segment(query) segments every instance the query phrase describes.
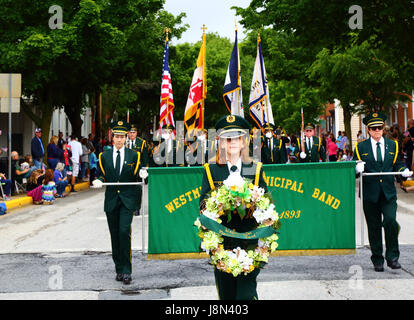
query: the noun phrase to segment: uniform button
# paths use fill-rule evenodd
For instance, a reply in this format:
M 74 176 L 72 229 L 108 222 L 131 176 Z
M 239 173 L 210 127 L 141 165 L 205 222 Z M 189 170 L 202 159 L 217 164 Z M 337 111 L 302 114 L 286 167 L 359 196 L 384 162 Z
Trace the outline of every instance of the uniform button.
M 117 190 L 117 193 L 120 193 L 120 190 Z
M 382 183 L 382 179 L 380 179 L 381 184 Z

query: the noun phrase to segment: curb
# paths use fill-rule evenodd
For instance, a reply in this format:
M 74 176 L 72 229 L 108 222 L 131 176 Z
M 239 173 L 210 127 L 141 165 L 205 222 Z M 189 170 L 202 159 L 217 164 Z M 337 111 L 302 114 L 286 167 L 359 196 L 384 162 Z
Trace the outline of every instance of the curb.
M 33 203 L 33 201 L 32 197 L 27 196 L 23 196 L 18 198 L 7 201 L 4 201 L 0 202 L 5 204 L 8 211 L 13 209 L 22 207 Z M 89 182 L 80 182 L 82 183 L 75 184 L 74 188 L 76 192 L 77 191 L 88 189 L 90 185 Z M 71 187 L 67 186 L 65 190 L 66 193 L 70 193 Z

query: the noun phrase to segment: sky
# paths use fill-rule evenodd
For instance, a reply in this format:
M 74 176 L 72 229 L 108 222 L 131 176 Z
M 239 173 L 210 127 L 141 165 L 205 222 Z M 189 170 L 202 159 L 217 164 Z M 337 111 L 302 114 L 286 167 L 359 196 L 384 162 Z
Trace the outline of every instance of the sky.
M 239 21 L 242 18 L 235 16 L 235 10 L 229 9 L 233 6 L 237 6 L 245 8 L 250 4 L 251 0 L 166 0 L 164 9 L 173 14 L 177 15 L 182 12 L 186 13 L 187 17 L 182 20 L 184 24 L 189 24 L 190 26 L 187 31 L 183 33 L 181 39 L 174 38 L 170 40 L 174 44 L 187 42 L 194 43 L 202 39 L 202 32 L 201 28 L 204 23 L 207 28 L 206 32 L 216 32 L 222 37 L 226 37 L 230 39 L 230 41 L 234 41 L 235 31 L 235 20 Z M 243 27 L 238 22 L 238 36 L 240 42 L 244 39 Z

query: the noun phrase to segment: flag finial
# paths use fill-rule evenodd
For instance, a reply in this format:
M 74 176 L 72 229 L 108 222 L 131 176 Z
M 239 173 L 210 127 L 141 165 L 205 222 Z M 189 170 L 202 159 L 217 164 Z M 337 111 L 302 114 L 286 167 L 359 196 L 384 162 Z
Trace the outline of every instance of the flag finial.
M 258 33 L 257 40 L 258 42 L 261 41 L 260 32 L 260 28 L 258 29 Z
M 171 29 L 166 27 L 165 29 L 164 27 L 163 33 L 166 33 L 166 41 L 165 39 L 166 43 L 169 39 L 168 38 L 168 34 L 171 33 Z
M 202 27 L 201 28 L 201 29 L 203 32 L 203 34 L 205 34 L 205 30 L 207 30 L 207 26 L 206 28 L 204 23 Z
M 238 31 L 237 20 L 236 18 L 235 21 L 235 30 Z

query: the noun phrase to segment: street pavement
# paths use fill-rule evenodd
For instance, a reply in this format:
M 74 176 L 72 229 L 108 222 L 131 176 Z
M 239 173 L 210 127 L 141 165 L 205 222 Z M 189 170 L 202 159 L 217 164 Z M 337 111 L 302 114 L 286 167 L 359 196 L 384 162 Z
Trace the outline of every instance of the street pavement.
M 73 194 L 66 198 L 57 200 L 53 206 L 31 206 L 14 210 L 0 218 L 0 294 L 0 300 L 12 299 L 73 300 L 217 300 L 213 269 L 206 259 L 164 260 L 148 260 L 142 245 L 147 246 L 147 232 L 142 236 L 142 216 L 134 217 L 132 228 L 133 266 L 132 283 L 127 286 L 115 280 L 115 274 L 110 252 L 110 239 L 103 207 L 104 191 L 91 189 Z M 414 193 L 403 193 L 398 187 L 398 220 L 402 228 L 400 235 L 400 262 L 403 268 L 399 270 L 393 270 L 385 266 L 385 271 L 381 273 L 374 272 L 370 259 L 366 228 L 362 235 L 358 198 L 356 202 L 356 254 L 344 255 L 271 257 L 268 263 L 258 276 L 258 295 L 261 300 L 329 300 L 414 299 Z

